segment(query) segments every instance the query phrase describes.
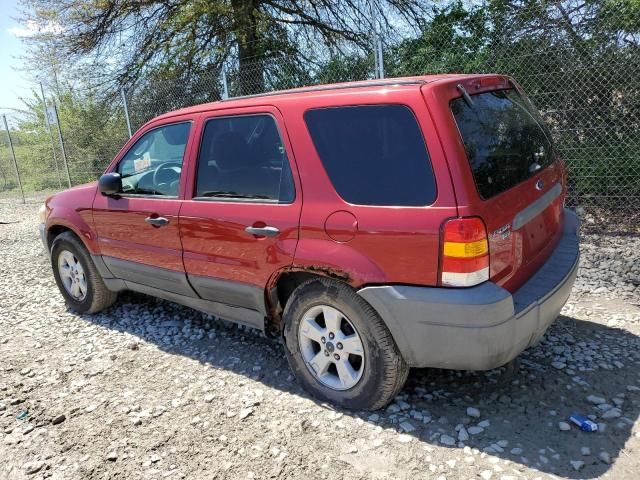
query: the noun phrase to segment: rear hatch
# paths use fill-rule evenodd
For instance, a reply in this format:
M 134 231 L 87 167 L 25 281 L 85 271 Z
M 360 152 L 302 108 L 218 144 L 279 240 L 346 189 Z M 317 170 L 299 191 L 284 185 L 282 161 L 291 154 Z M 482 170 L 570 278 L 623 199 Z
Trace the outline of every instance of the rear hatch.
M 452 99 L 449 104 L 461 144 L 458 159 L 467 173 L 467 179 L 461 179 L 456 189 L 461 216 L 480 216 L 485 223 L 488 235 L 490 274 L 491 280 L 512 291 L 520 287 L 549 257 L 559 238 L 563 219 L 564 183 L 564 166 L 557 158 L 549 131 L 539 114 L 521 90 L 505 77 L 484 78 L 456 83 L 456 89 L 460 97 Z

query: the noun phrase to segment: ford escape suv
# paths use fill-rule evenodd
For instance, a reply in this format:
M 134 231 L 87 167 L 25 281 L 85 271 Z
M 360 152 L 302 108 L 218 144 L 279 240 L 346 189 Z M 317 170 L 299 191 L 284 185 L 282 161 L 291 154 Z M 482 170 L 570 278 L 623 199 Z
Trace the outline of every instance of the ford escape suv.
M 349 408 L 377 409 L 387 404 L 404 385 L 409 367 L 487 370 L 504 364 L 538 341 L 568 299 L 578 267 L 578 220 L 564 207 L 565 169 L 543 121 L 518 84 L 508 77 L 496 75 L 440 75 L 320 86 L 216 102 L 167 113 L 147 122 L 125 145 L 98 181 L 50 196 L 40 211 L 40 231 L 58 286 L 70 309 L 91 314 L 112 305 L 119 291 L 132 290 L 169 300 L 283 337 L 287 359 L 298 380 L 314 395 Z

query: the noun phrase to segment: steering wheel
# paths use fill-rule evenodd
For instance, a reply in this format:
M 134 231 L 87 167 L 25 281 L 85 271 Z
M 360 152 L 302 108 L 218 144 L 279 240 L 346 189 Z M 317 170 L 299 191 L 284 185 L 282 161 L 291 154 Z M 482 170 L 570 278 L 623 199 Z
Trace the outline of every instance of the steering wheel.
M 179 179 L 179 173 L 176 172 L 173 167 L 179 167 L 182 165 L 180 163 L 173 161 L 164 162 L 156 167 L 153 173 L 153 185 L 159 185 L 163 183 L 171 183 L 171 182 Z M 170 174 L 169 178 L 162 178 L 164 174 L 165 177 L 169 176 L 166 174 Z

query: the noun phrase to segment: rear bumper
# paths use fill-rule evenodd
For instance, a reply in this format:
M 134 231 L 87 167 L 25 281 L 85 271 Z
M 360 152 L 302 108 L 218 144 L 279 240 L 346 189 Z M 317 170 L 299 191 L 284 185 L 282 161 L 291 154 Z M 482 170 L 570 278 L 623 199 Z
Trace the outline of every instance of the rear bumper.
M 358 293 L 376 309 L 386 323 L 407 363 L 414 367 L 432 367 L 453 369 L 486 370 L 503 365 L 537 342 L 557 316 L 569 297 L 577 273 L 579 260 L 578 219 L 573 212 L 565 209 L 565 223 L 562 237 L 552 254 L 542 267 L 514 294 L 491 282 L 464 289 L 454 289 L 408 286 L 380 286 L 363 288 Z

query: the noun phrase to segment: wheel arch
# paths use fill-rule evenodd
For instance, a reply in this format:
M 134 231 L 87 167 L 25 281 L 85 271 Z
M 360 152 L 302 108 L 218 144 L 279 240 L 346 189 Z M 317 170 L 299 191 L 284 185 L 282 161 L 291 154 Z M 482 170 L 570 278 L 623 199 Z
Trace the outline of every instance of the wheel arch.
M 356 290 L 366 285 L 386 283 L 387 275 L 371 259 L 347 243 L 341 243 L 324 239 L 302 238 L 298 243 L 293 263 L 287 267 L 277 271 L 271 277 L 266 285 L 265 297 L 268 316 L 264 331 L 281 334 L 282 328 L 282 313 L 293 291 L 302 283 L 312 278 L 331 278 L 347 285 Z
M 76 232 L 67 226 L 59 224 L 54 224 L 47 228 L 46 233 L 46 238 L 47 246 L 50 252 L 54 241 L 58 236 L 65 232 L 70 232 L 79 238 Z
M 66 232 L 69 232 L 76 237 L 87 250 L 91 254 L 93 254 L 92 250 L 90 246 L 82 234 L 72 227 L 66 224 L 59 223 L 55 223 L 47 227 L 46 231 L 46 235 L 47 245 L 50 252 L 56 238 L 60 235 Z
M 265 323 L 265 331 L 270 334 L 278 336 L 282 334 L 282 314 L 286 305 L 295 289 L 302 284 L 314 278 L 330 278 L 349 285 L 348 278 L 343 272 L 338 271 L 334 271 L 328 268 L 314 267 L 291 266 L 275 273 L 271 278 L 266 290 L 266 302 L 268 317 Z
M 47 220 L 45 228 L 47 244 L 48 248 L 50 249 L 55 238 L 60 234 L 69 231 L 75 235 L 92 255 L 99 253 L 96 237 L 91 228 L 80 214 L 74 210 L 58 206 L 53 209 Z

